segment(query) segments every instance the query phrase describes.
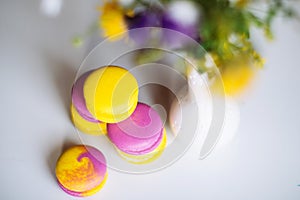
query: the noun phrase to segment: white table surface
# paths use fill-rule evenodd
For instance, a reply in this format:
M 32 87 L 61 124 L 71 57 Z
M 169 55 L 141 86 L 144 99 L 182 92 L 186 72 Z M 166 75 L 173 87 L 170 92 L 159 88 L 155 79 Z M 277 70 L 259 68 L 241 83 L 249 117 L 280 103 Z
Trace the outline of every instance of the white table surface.
M 56 160 L 60 154 L 62 148 L 80 142 L 68 114 L 71 86 L 78 68 L 86 52 L 86 46 L 78 49 L 72 47 L 70 40 L 76 33 L 82 33 L 97 16 L 95 9 L 96 1 L 65 0 L 60 15 L 54 18 L 50 18 L 42 14 L 39 9 L 40 1 L 26 1 L 2 0 L 0 7 L 0 109 L 3 113 L 0 117 L 0 161 L 0 199 L 57 199 L 77 199 L 64 193 L 56 183 L 53 172 Z M 257 36 L 255 41 L 267 61 L 265 68 L 260 72 L 256 83 L 251 92 L 239 100 L 241 108 L 241 123 L 234 141 L 223 150 L 216 151 L 204 160 L 198 160 L 199 148 L 193 146 L 182 158 L 170 167 L 152 174 L 140 175 L 125 174 L 109 169 L 109 178 L 104 188 L 97 194 L 86 199 L 134 200 L 143 199 L 196 199 L 211 200 L 224 199 L 233 200 L 246 199 L 265 200 L 300 199 L 300 138 L 300 88 L 300 22 L 296 20 L 288 21 L 278 18 L 274 25 L 276 40 L 270 43 Z M 295 0 L 294 6 L 300 11 L 300 3 Z

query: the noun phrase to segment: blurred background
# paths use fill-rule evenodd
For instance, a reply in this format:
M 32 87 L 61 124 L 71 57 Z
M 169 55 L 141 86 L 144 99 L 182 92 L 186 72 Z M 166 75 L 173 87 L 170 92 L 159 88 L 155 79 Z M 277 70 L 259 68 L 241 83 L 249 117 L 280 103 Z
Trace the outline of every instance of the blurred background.
M 54 0 L 35 0 L 27 1 L 1 0 L 0 9 L 0 83 L 1 98 L 0 103 L 1 117 L 0 164 L 1 188 L 0 199 L 74 199 L 62 191 L 56 183 L 54 171 L 55 163 L 63 148 L 80 142 L 69 116 L 70 91 L 80 64 L 94 44 L 103 39 L 98 32 L 86 37 L 86 41 L 77 49 L 72 42 L 75 36 L 85 33 L 98 20 L 99 12 L 96 8 L 102 5 L 102 1 Z M 271 200 L 288 199 L 295 200 L 300 198 L 300 125 L 299 121 L 300 111 L 299 77 L 300 27 L 299 18 L 288 19 L 279 16 L 274 19 L 273 29 L 274 41 L 269 41 L 256 29 L 251 30 L 253 44 L 266 60 L 264 68 L 259 71 L 250 89 L 236 100 L 240 108 L 240 123 L 237 133 L 229 145 L 213 153 L 204 160 L 198 160 L 199 146 L 193 145 L 185 155 L 170 167 L 152 174 L 138 175 L 126 174 L 110 170 L 108 180 L 104 188 L 97 194 L 86 199 L 170 199 L 244 199 Z M 300 1 L 292 0 L 287 3 L 300 13 Z M 259 6 L 257 12 L 263 12 Z M 95 38 L 95 34 L 100 36 Z

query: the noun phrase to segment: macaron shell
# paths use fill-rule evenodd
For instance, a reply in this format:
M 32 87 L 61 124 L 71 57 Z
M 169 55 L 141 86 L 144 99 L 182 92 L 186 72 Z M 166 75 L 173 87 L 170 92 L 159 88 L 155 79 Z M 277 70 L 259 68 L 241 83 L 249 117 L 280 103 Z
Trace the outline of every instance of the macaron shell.
M 82 132 L 85 133 L 93 135 L 100 135 L 107 134 L 106 125 L 107 127 L 106 123 L 98 121 L 97 123 L 88 121 L 85 119 L 78 113 L 73 104 L 71 104 L 71 115 L 72 121 L 76 128 Z
M 58 160 L 56 167 L 56 176 L 60 186 L 67 192 L 70 194 L 73 192 L 79 196 L 92 194 L 100 189 L 103 185 L 102 183 L 104 182 L 107 175 L 106 162 L 104 155 L 99 151 L 93 147 L 80 145 L 71 148 L 64 152 Z
M 106 173 L 103 180 L 100 185 L 88 191 L 82 192 L 77 192 L 66 189 L 58 180 L 58 183 L 62 190 L 69 194 L 70 195 L 77 197 L 85 197 L 90 196 L 96 193 L 102 189 L 106 182 L 107 181 L 108 173 Z
M 109 123 L 114 123 L 119 122 L 129 117 L 135 109 L 138 99 L 138 85 L 136 80 L 134 76 L 127 70 L 117 66 L 106 66 L 98 69 L 92 72 L 87 78 L 84 85 L 84 97 L 86 102 L 86 106 L 90 113 L 96 118 L 101 121 Z
M 72 88 L 72 92 L 71 95 L 72 99 L 72 103 L 76 109 L 79 114 L 85 119 L 88 121 L 94 122 L 98 122 L 98 120 L 94 118 L 94 117 L 88 110 L 86 106 L 86 103 L 84 98 L 83 89 L 86 78 L 94 71 L 92 70 L 85 73 L 78 78 L 74 84 Z
M 109 126 L 108 129 L 108 135 L 110 140 L 117 148 L 126 153 L 134 155 L 140 155 L 148 153 L 154 150 L 160 143 L 162 139 L 162 130 L 160 134 L 158 134 L 151 138 L 143 139 L 136 138 L 125 134 L 119 133 L 112 135 Z
M 159 115 L 154 109 L 147 105 L 139 102 L 134 112 L 130 117 L 123 121 L 118 123 L 112 124 L 107 124 L 107 128 L 108 136 L 112 143 L 119 149 L 127 154 L 140 155 L 148 153 L 154 150 L 160 143 L 162 139 L 163 133 L 163 124 Z M 149 112 L 151 115 L 149 120 Z
M 143 155 L 134 155 L 128 154 L 116 148 L 118 153 L 120 154 L 122 158 L 131 163 L 136 164 L 147 164 L 154 161 L 160 157 L 164 150 L 166 146 L 167 142 L 167 138 L 165 129 L 164 129 L 162 141 L 161 142 L 154 151 L 151 152 Z
M 119 130 L 120 131 L 133 137 L 139 138 L 140 139 L 144 139 L 153 137 L 156 135 L 161 133 L 163 128 L 163 123 L 160 116 L 155 109 L 151 108 L 149 105 L 142 103 L 138 103 L 138 104 L 135 110 L 129 118 L 112 126 L 117 126 Z

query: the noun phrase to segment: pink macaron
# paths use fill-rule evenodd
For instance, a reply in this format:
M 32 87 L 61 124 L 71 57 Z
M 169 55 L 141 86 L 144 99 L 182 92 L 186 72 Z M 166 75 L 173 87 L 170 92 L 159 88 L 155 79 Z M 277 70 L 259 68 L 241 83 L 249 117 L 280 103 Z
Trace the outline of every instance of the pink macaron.
M 117 149 L 127 154 L 134 155 L 143 155 L 154 151 L 160 144 L 163 138 L 163 134 L 164 126 L 162 121 L 158 113 L 154 109 L 147 105 L 143 103 L 138 103 L 137 107 L 131 116 L 125 120 L 118 123 L 111 124 L 107 124 L 107 130 L 108 136 L 111 141 Z
M 92 70 L 85 73 L 78 78 L 74 84 L 72 90 L 71 99 L 72 97 L 72 102 L 75 108 L 82 118 L 90 122 L 94 122 L 96 123 L 100 121 L 96 119 L 95 118 L 89 111 L 86 106 L 86 101 L 85 101 L 83 89 L 85 81 L 88 77 L 94 70 Z

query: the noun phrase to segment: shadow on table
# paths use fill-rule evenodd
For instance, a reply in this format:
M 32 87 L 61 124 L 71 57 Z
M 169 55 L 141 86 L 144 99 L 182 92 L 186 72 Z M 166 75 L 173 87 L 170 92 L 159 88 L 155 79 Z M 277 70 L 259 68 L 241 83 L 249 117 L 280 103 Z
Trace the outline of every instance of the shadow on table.
M 53 83 L 54 86 L 56 90 L 61 103 L 67 113 L 69 113 L 71 101 L 71 92 L 72 86 L 76 76 L 77 69 L 69 63 L 66 61 L 54 59 L 50 56 L 47 56 L 48 63 L 47 68 L 52 79 Z

